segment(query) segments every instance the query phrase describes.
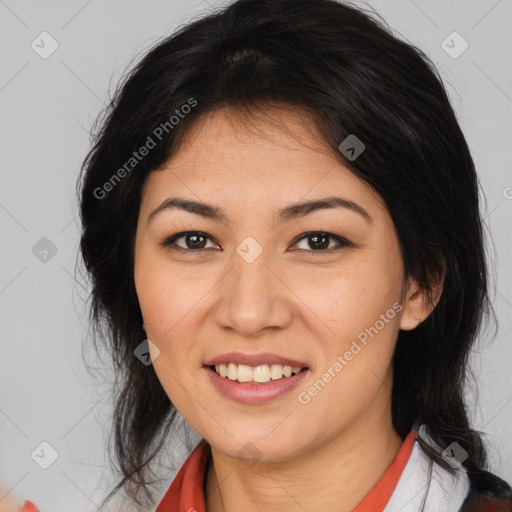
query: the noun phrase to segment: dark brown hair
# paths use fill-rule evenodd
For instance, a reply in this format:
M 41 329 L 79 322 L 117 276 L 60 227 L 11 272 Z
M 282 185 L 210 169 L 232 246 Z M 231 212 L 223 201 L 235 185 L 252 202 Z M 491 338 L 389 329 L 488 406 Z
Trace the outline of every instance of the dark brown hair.
M 396 228 L 406 276 L 412 276 L 430 294 L 429 272 L 439 275 L 446 269 L 442 298 L 427 319 L 413 331 L 400 331 L 393 360 L 392 420 L 397 433 L 405 438 L 415 421 L 425 425 L 431 438 L 442 448 L 456 441 L 469 454 L 463 464 L 469 471 L 486 468 L 486 455 L 480 434 L 470 427 L 463 394 L 468 375 L 468 356 L 478 336 L 484 316 L 493 311 L 488 295 L 488 275 L 483 239 L 483 222 L 479 211 L 478 182 L 470 152 L 436 67 L 421 50 L 397 38 L 377 17 L 350 4 L 327 0 L 240 0 L 189 24 L 157 43 L 123 79 L 102 117 L 92 147 L 83 164 L 78 185 L 82 230 L 80 249 L 92 286 L 90 313 L 96 339 L 108 346 L 119 383 L 116 393 L 114 423 L 115 453 L 122 479 L 108 498 L 123 487 L 137 503 L 141 489 L 147 492 L 149 465 L 164 445 L 177 414 L 151 366 L 144 366 L 133 354 L 145 336 L 133 276 L 135 230 L 139 211 L 141 187 L 148 174 L 161 166 L 179 147 L 181 137 L 200 116 L 226 105 L 247 113 L 273 102 L 306 112 L 341 162 L 383 196 Z M 359 157 L 351 162 L 337 148 L 349 134 L 355 134 L 367 147 Z M 161 127 L 158 143 L 139 161 L 129 159 Z M 449 471 L 455 471 L 438 453 L 422 440 L 422 448 Z

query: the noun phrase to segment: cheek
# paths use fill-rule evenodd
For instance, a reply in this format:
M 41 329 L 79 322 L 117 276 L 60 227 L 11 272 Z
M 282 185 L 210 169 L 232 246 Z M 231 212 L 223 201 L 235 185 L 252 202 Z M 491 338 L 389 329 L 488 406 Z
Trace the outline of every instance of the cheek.
M 337 344 L 351 337 L 355 337 L 366 328 L 369 328 L 392 308 L 386 323 L 397 323 L 392 305 L 401 298 L 402 283 L 400 273 L 382 262 L 373 261 L 368 257 L 364 256 L 337 268 L 325 269 L 310 269 L 294 278 L 293 290 L 303 303 L 302 310 L 318 327 L 317 331 L 325 332 L 326 338 L 331 339 Z
M 148 330 L 157 342 L 164 346 L 168 344 L 165 340 L 172 339 L 177 331 L 182 332 L 184 328 L 191 320 L 201 300 L 211 287 L 206 275 L 201 275 L 193 269 L 185 267 L 177 268 L 164 258 L 150 255 L 141 250 L 136 260 L 134 276 L 137 294 L 142 313 Z
M 311 282 L 315 283 L 313 293 L 298 292 L 297 295 L 311 297 L 302 311 L 309 317 L 309 326 L 317 335 L 319 364 L 316 377 L 321 381 L 313 389 L 305 390 L 307 394 L 304 401 L 316 402 L 319 415 L 326 403 L 338 403 L 341 408 L 335 413 L 344 416 L 344 411 L 353 410 L 370 401 L 388 375 L 399 329 L 401 288 L 400 276 L 385 271 L 382 264 L 370 264 L 362 260 L 327 276 L 320 273 Z
M 159 348 L 159 356 L 153 360 L 153 367 L 157 376 L 170 400 L 177 409 L 187 411 L 190 406 L 190 395 L 197 396 L 198 391 L 194 390 L 195 382 L 190 371 L 198 364 L 192 360 L 195 353 L 193 349 L 194 333 L 193 324 L 198 321 L 197 316 L 197 307 L 200 296 L 196 288 L 190 286 L 189 280 L 176 278 L 175 269 L 171 270 L 161 266 L 157 272 L 148 271 L 149 266 L 139 276 L 137 291 L 146 326 L 147 337 Z M 188 281 L 188 286 L 183 281 Z
M 388 299 L 386 295 L 374 294 L 371 300 L 365 299 L 366 293 L 362 293 L 362 301 L 357 300 L 351 295 L 342 295 L 330 303 L 335 309 L 330 326 L 335 333 L 318 340 L 317 352 L 321 354 L 321 360 L 313 379 L 298 392 L 297 401 L 302 415 L 307 415 L 318 429 L 324 431 L 323 435 L 328 436 L 331 428 L 335 430 L 341 426 L 347 426 L 378 402 L 384 407 L 392 387 L 392 359 L 396 342 L 401 305 Z M 351 290 L 360 294 L 363 288 L 346 286 L 343 291 Z M 330 301 L 325 300 L 326 308 Z

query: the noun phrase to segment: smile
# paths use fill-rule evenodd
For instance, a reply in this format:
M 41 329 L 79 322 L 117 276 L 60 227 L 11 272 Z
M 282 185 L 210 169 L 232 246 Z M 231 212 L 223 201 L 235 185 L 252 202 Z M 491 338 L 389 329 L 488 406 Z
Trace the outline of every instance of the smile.
M 247 404 L 262 404 L 280 397 L 284 397 L 303 381 L 310 372 L 309 368 L 294 367 L 298 371 L 294 373 L 294 368 L 290 366 L 274 369 L 274 376 L 278 376 L 278 369 L 281 374 L 277 379 L 273 379 L 270 375 L 273 366 L 277 367 L 282 365 L 272 365 L 267 369 L 259 370 L 260 367 L 241 369 L 242 379 L 247 378 L 245 382 L 239 380 L 239 371 L 244 365 L 235 365 L 231 363 L 219 365 L 217 370 L 214 366 L 206 366 L 202 368 L 206 371 L 210 382 L 218 393 L 224 398 L 228 398 L 236 402 Z M 269 380 L 262 382 L 253 381 L 254 378 L 262 378 L 268 376 Z M 226 376 L 221 376 L 220 371 L 227 372 Z M 234 379 L 228 375 L 231 370 L 231 375 Z
M 255 384 L 263 384 L 272 381 L 290 377 L 299 373 L 303 370 L 307 370 L 307 367 L 294 366 L 277 364 L 267 365 L 269 364 L 259 365 L 255 367 L 242 364 L 238 365 L 234 363 L 220 364 L 210 366 L 217 374 L 224 378 L 241 383 L 244 382 L 251 382 Z

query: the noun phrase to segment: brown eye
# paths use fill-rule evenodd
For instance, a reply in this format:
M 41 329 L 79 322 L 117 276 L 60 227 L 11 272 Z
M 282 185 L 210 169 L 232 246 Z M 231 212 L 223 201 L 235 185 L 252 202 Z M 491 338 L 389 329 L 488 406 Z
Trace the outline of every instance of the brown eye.
M 206 238 L 201 235 L 193 234 L 188 234 L 184 236 L 185 244 L 187 248 L 196 249 L 203 249 L 205 246 L 206 242 Z
M 353 244 L 347 240 L 331 233 L 321 232 L 309 232 L 302 235 L 294 244 L 295 246 L 300 242 L 306 241 L 306 246 L 298 249 L 302 251 L 322 253 L 328 252 L 344 247 L 353 246 Z M 180 250 L 186 252 L 198 252 L 208 249 L 207 245 L 208 241 L 212 242 L 214 248 L 218 248 L 218 245 L 214 244 L 210 236 L 205 233 L 198 231 L 179 232 L 163 240 L 160 245 L 172 249 Z M 184 240 L 180 243 L 177 243 L 178 240 Z M 333 240 L 336 244 L 332 245 Z
M 160 244 L 165 247 L 176 248 L 182 250 L 191 252 L 206 249 L 207 240 L 211 240 L 209 236 L 199 231 L 190 231 L 178 233 L 167 238 Z M 184 245 L 181 245 L 175 242 L 183 238 Z
M 352 244 L 348 241 L 334 234 L 323 232 L 310 232 L 303 235 L 294 245 L 296 245 L 300 242 L 306 240 L 307 247 L 304 247 L 299 250 L 305 250 L 311 252 L 330 252 L 331 249 L 335 249 L 341 247 L 351 246 Z M 329 245 L 332 240 L 337 242 L 334 247 Z

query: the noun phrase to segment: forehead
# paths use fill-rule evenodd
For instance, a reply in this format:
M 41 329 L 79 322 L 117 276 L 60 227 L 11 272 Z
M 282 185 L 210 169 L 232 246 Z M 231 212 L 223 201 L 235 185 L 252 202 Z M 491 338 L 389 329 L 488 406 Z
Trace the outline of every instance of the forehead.
M 247 170 L 261 170 L 265 167 L 272 167 L 274 171 L 280 162 L 291 161 L 296 162 L 317 160 L 323 155 L 325 161 L 334 159 L 332 150 L 320 136 L 311 117 L 304 111 L 281 106 L 260 106 L 247 111 L 240 111 L 230 107 L 224 107 L 207 114 L 192 124 L 183 137 L 182 143 L 175 154 L 169 159 L 169 163 L 176 165 L 185 160 L 192 161 L 196 158 L 211 161 L 213 165 L 219 162 Z M 262 156 L 266 158 L 258 161 Z
M 227 107 L 209 113 L 192 124 L 184 135 L 180 146 L 166 163 L 157 170 L 150 173 L 144 184 L 143 197 L 154 204 L 165 199 L 170 193 L 202 197 L 215 198 L 223 202 L 256 202 L 267 204 L 272 198 L 286 204 L 327 195 L 342 195 L 358 202 L 377 203 L 374 207 L 384 206 L 380 196 L 364 181 L 347 168 L 318 133 L 312 119 L 306 112 L 282 107 L 273 107 L 242 113 Z

